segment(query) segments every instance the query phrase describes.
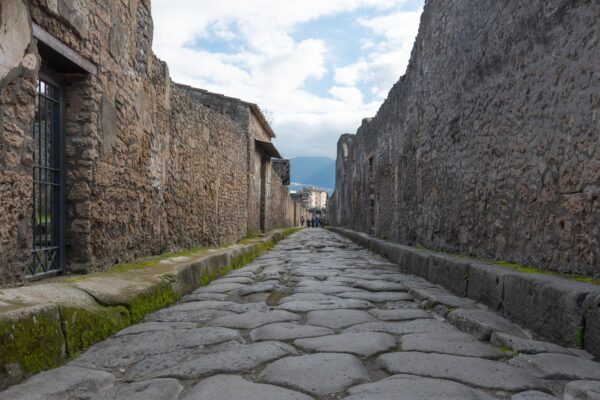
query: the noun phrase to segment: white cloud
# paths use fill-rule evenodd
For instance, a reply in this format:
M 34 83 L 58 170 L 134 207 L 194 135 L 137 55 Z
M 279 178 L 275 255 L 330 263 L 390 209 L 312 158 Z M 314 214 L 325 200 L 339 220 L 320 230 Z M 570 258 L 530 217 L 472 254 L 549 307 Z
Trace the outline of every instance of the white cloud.
M 276 144 L 286 157 L 306 154 L 335 156 L 335 144 L 340 134 L 355 131 L 363 117 L 373 116 L 387 91 L 405 69 L 415 33 L 414 24 L 418 24 L 418 13 L 400 13 L 396 11 L 409 0 L 214 0 L 152 0 L 152 11 L 155 22 L 154 51 L 167 62 L 172 76 L 175 81 L 255 102 L 274 113 L 274 128 L 278 135 Z M 300 24 L 344 12 L 357 11 L 365 7 L 375 10 L 380 17 L 369 19 L 357 18 L 357 24 L 372 31 L 374 38 L 366 38 L 362 43 L 363 57 L 354 63 L 336 68 L 326 38 L 317 37 L 295 40 L 291 33 Z M 321 96 L 306 89 L 308 83 L 320 81 L 331 73 L 335 82 Z M 219 51 L 200 50 L 197 44 L 209 43 L 218 39 Z M 405 25 L 410 33 L 394 25 L 395 21 Z M 364 101 L 373 94 L 377 97 L 376 101 Z M 360 89 L 365 85 L 369 86 L 364 93 Z

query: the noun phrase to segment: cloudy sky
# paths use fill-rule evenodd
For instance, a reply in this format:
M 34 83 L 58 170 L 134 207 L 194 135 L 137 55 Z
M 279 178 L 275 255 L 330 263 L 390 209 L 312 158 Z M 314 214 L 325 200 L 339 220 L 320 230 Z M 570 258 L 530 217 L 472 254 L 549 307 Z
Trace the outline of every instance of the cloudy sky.
M 158 56 L 168 63 L 172 77 L 176 81 L 257 103 L 268 115 L 278 136 L 275 143 L 285 157 L 325 155 L 334 158 L 338 136 L 345 132 L 354 133 L 363 118 L 374 115 L 391 87 L 405 71 L 417 31 L 424 0 L 153 0 L 152 7 L 155 27 L 154 49 Z

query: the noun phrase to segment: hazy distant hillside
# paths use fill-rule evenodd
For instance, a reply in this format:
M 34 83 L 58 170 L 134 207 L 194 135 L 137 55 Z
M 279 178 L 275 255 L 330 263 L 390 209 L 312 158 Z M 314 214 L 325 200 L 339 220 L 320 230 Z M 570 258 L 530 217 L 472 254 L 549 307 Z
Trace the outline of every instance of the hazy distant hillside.
M 313 186 L 333 191 L 335 184 L 335 160 L 327 157 L 297 157 L 291 159 L 291 181 L 296 184 Z

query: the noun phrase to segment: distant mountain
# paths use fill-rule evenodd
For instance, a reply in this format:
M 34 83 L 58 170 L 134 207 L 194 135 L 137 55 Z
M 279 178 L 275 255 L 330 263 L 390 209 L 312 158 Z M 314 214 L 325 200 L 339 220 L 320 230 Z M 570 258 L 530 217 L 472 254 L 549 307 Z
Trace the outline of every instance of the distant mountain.
M 331 193 L 335 186 L 335 160 L 327 157 L 297 157 L 291 159 L 291 179 L 292 183 L 291 188 L 295 190 L 299 189 L 303 186 L 312 186 L 324 189 Z

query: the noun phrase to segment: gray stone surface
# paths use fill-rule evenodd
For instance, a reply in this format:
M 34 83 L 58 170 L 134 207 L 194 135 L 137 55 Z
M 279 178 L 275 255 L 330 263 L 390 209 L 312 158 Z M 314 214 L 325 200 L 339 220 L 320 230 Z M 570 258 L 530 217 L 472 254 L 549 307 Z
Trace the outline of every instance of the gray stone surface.
M 276 322 L 295 321 L 300 319 L 300 316 L 283 310 L 277 310 L 273 311 L 263 312 L 254 311 L 241 314 L 232 315 L 216 318 L 207 323 L 208 326 L 217 326 L 233 328 L 250 329 L 256 328 L 260 326 Z
M 458 309 L 449 313 L 446 318 L 451 323 L 461 330 L 472 334 L 481 340 L 489 341 L 492 333 L 497 332 L 505 333 L 520 337 L 526 337 L 524 332 L 512 323 L 499 315 L 489 311 L 473 309 Z
M 551 343 L 518 337 L 503 333 L 497 332 L 490 337 L 490 343 L 496 346 L 504 347 L 517 352 L 527 354 L 550 353 L 561 353 L 573 355 L 574 349 L 565 348 L 561 346 Z
M 298 390 L 316 395 L 323 396 L 340 392 L 350 386 L 368 381 L 369 377 L 366 369 L 360 360 L 354 356 L 346 354 L 322 353 L 318 354 L 284 358 L 274 362 L 265 368 L 258 377 L 261 381 Z
M 596 362 L 583 358 L 564 354 L 544 353 L 532 355 L 526 354 L 520 355 L 510 360 L 510 364 L 533 370 L 535 373 L 548 379 L 555 379 L 574 380 L 578 379 L 583 380 L 587 379 L 592 380 L 600 380 L 600 364 Z
M 344 399 L 348 400 L 448 400 L 494 400 L 494 397 L 480 391 L 456 382 L 405 375 L 395 375 L 379 381 L 375 383 L 370 383 L 357 386 L 348 390 L 349 396 Z
M 382 332 L 401 335 L 412 333 L 452 333 L 459 332 L 456 328 L 449 324 L 440 321 L 427 319 L 420 319 L 401 322 L 374 322 L 357 325 L 346 328 L 343 332 Z
M 180 399 L 291 399 L 412 400 L 458 399 L 505 400 L 526 391 L 554 392 L 558 397 L 568 381 L 600 378 L 597 364 L 581 351 L 499 333 L 492 334 L 492 343 L 523 353 L 509 361 L 513 355 L 458 329 L 435 313 L 426 311 L 411 299 L 380 302 L 373 300 L 407 296 L 405 292 L 389 292 L 387 283 L 403 284 L 412 289 L 427 289 L 428 296 L 449 297 L 458 305 L 458 298 L 419 279 L 398 273 L 379 257 L 325 230 L 306 230 L 277 245 L 274 251 L 233 273 L 234 279 L 216 280 L 213 286 L 239 284 L 253 280 L 246 288 L 272 285 L 274 289 L 241 295 L 243 288 L 220 293 L 197 291 L 181 303 L 149 315 L 146 322 L 127 328 L 70 361 L 70 366 L 37 376 L 1 395 L 0 399 L 99 400 Z M 569 400 L 594 399 L 594 383 L 569 383 Z M 350 287 L 358 282 L 371 282 L 375 291 Z M 356 294 L 369 300 L 342 298 L 344 293 Z M 294 312 L 273 308 L 290 304 Z M 480 316 L 476 306 L 466 314 Z M 447 312 L 451 308 L 439 306 Z
M 389 350 L 397 346 L 397 342 L 393 336 L 385 333 L 373 332 L 365 333 L 343 333 L 338 335 L 326 336 L 304 339 L 299 339 L 294 341 L 294 346 L 310 352 L 337 352 L 354 354 L 363 357 L 369 357 L 375 354 Z
M 499 359 L 507 356 L 496 348 L 486 343 L 481 342 L 472 336 L 464 333 L 417 333 L 402 336 L 401 341 L 401 347 L 403 351 L 416 351 L 430 353 L 435 353 L 484 358 L 493 359 Z
M 304 394 L 268 384 L 259 384 L 248 381 L 240 377 L 228 375 L 218 375 L 206 379 L 198 383 L 188 392 L 182 398 L 182 400 L 266 400 L 270 399 L 277 400 L 311 400 L 311 397 Z
M 550 394 L 538 391 L 525 391 L 527 392 L 522 392 L 511 397 L 511 400 L 559 400 L 558 398 L 551 395 Z
M 369 309 L 374 307 L 371 303 L 363 300 L 343 299 L 338 299 L 336 300 L 303 301 L 296 301 L 284 303 L 278 306 L 279 309 L 295 312 L 306 312 L 316 310 L 347 309 Z
M 312 311 L 307 314 L 307 323 L 309 324 L 322 326 L 334 329 L 339 329 L 354 325 L 370 322 L 374 322 L 377 320 L 366 311 L 356 310 L 338 309 L 340 310 L 326 310 Z
M 117 385 L 109 390 L 101 396 L 99 400 L 177 400 L 183 388 L 180 382 L 175 379 L 155 379 L 141 382 L 127 383 Z
M 188 322 L 175 322 L 171 323 L 167 322 L 147 322 L 134 325 L 122 330 L 115 334 L 115 337 L 126 335 L 137 334 L 146 332 L 163 331 L 169 331 L 175 329 L 194 329 L 198 327 L 196 323 Z
M 107 372 L 67 366 L 38 374 L 28 379 L 23 383 L 8 389 L 0 394 L 0 400 L 22 400 L 75 399 L 84 399 L 91 393 L 101 393 L 106 390 L 111 388 L 116 378 L 111 374 Z
M 70 365 L 92 368 L 114 368 L 126 366 L 151 356 L 186 349 L 194 349 L 209 345 L 213 345 L 230 341 L 244 342 L 244 340 L 238 331 L 230 329 L 217 327 L 208 327 L 208 328 L 164 330 L 145 332 L 134 335 L 119 336 L 94 345 L 91 349 L 71 362 Z
M 437 354 L 429 354 L 413 352 L 386 353 L 378 358 L 378 364 L 387 371 L 393 374 L 409 374 L 427 377 L 452 380 L 484 389 L 515 391 L 531 389 L 545 389 L 545 383 L 527 370 L 500 362 L 477 358 Z
M 600 400 L 600 381 L 590 381 L 582 380 L 580 381 L 575 381 L 568 383 L 566 387 L 564 396 L 564 400 Z
M 164 377 L 180 379 L 196 379 L 219 373 L 241 372 L 253 369 L 267 362 L 291 355 L 297 354 L 296 350 L 288 345 L 278 342 L 261 342 L 245 345 L 237 345 L 223 351 L 211 352 L 200 355 L 192 355 L 189 359 L 179 360 L 169 357 L 152 358 L 146 359 L 127 372 L 126 378 L 133 380 L 145 380 L 151 378 L 159 378 Z
M 324 327 L 308 325 L 302 325 L 291 323 L 275 323 L 262 326 L 251 331 L 249 335 L 252 341 L 258 341 L 273 340 L 282 341 L 291 340 L 299 338 L 303 338 L 328 335 L 333 334 L 332 330 Z
M 338 297 L 346 298 L 351 299 L 355 299 L 366 300 L 371 302 L 378 303 L 390 301 L 394 301 L 411 300 L 412 298 L 408 293 L 400 292 L 361 292 L 357 291 L 355 292 L 345 292 L 337 294 Z
M 421 309 L 372 309 L 368 312 L 378 319 L 384 321 L 401 321 L 424 318 L 426 319 L 433 318 L 431 314 Z

